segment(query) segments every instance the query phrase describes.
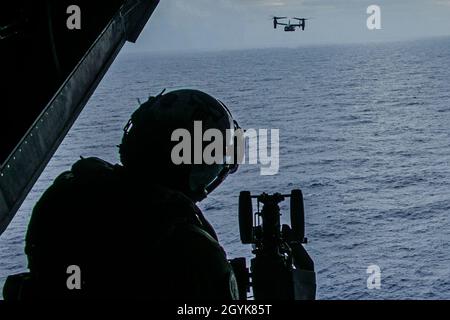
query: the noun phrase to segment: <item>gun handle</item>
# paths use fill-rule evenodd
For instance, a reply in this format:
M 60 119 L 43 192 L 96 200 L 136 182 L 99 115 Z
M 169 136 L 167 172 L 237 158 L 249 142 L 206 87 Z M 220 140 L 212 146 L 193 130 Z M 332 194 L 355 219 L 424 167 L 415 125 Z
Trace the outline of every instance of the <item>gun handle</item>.
M 297 189 L 291 191 L 290 202 L 290 213 L 291 225 L 293 233 L 296 238 L 303 243 L 306 242 L 305 235 L 305 219 L 304 204 L 302 191 Z
M 292 273 L 294 288 L 294 300 L 315 300 L 316 296 L 316 279 L 315 272 L 311 271 L 298 269 L 293 269 Z
M 292 241 L 289 245 L 292 251 L 294 265 L 296 269 L 293 269 L 292 273 L 294 288 L 294 300 L 315 300 L 316 292 L 316 278 L 314 268 L 314 262 L 306 250 L 300 242 L 296 241 Z
M 292 253 L 294 265 L 297 269 L 300 269 L 314 272 L 314 262 L 313 260 L 308 253 L 301 243 L 297 241 L 293 241 L 289 243 L 289 245 L 292 251 Z
M 230 266 L 231 265 L 237 281 L 239 294 L 239 300 L 247 300 L 247 292 L 249 291 L 250 285 L 250 276 L 249 271 L 246 265 L 246 259 L 244 258 L 234 258 L 236 259 L 229 260 Z
M 241 191 L 239 198 L 239 226 L 241 241 L 244 244 L 249 244 L 253 243 L 253 212 L 251 194 L 249 191 Z

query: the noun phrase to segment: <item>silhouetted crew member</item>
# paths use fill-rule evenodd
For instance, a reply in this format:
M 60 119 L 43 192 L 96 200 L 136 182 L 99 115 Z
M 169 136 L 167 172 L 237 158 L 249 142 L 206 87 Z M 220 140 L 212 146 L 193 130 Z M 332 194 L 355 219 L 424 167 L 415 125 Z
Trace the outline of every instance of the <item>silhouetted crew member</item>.
M 180 127 L 190 131 L 193 140 L 194 121 L 202 121 L 203 131 L 215 127 L 225 134 L 225 129 L 237 129 L 237 124 L 224 104 L 203 92 L 192 90 L 178 90 L 150 98 L 136 110 L 125 128 L 120 153 L 122 165 L 114 165 L 97 158 L 81 159 L 72 166 L 71 170 L 61 174 L 43 195 L 34 208 L 26 238 L 26 250 L 30 271 L 23 287 L 14 291 L 22 298 L 104 298 L 209 299 L 237 299 L 236 281 L 230 265 L 213 229 L 195 203 L 202 200 L 230 174 L 238 169 L 236 164 L 187 164 L 175 165 L 171 158 L 171 151 L 178 141 L 171 141 L 172 132 Z M 71 289 L 76 282 L 67 268 L 72 265 L 80 267 L 81 289 Z

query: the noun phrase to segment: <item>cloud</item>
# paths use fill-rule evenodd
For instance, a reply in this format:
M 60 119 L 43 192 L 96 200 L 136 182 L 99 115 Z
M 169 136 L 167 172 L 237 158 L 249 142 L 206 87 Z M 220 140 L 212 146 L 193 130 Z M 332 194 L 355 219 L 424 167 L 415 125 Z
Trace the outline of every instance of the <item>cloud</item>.
M 312 44 L 367 42 L 389 40 L 398 40 L 450 34 L 450 0 L 278 0 L 162 0 L 139 40 L 133 50 L 165 50 L 170 51 L 185 50 L 234 49 L 266 47 L 295 47 Z M 308 22 L 306 32 L 285 33 L 279 28 L 275 31 L 269 17 L 273 15 L 314 17 Z M 382 11 L 383 29 L 376 32 L 369 32 L 366 27 L 367 7 L 374 3 L 380 4 Z
M 435 0 L 434 2 L 439 5 L 450 6 L 450 0 Z
M 266 6 L 282 6 L 296 4 L 300 4 L 304 2 L 304 0 L 299 0 L 295 1 L 291 0 L 229 0 L 232 2 L 236 4 L 245 5 Z

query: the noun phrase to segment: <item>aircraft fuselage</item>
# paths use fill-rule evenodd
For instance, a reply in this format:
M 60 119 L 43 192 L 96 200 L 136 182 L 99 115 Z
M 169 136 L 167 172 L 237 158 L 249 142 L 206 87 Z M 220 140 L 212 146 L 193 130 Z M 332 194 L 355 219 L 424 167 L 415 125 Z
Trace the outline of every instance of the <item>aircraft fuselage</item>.
M 284 27 L 284 31 L 287 32 L 291 32 L 296 30 L 295 27 L 296 26 L 288 25 Z

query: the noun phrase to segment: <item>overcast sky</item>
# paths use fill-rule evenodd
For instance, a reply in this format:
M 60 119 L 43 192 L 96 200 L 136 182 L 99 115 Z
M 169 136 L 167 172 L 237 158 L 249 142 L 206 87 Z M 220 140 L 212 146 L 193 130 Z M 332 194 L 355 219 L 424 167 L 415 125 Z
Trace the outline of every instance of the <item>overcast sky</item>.
M 125 51 L 154 51 L 209 50 L 272 47 L 292 47 L 315 44 L 344 43 L 403 40 L 434 36 L 450 35 L 450 0 L 296 0 L 161 0 L 154 14 L 150 19 L 136 44 L 126 46 Z M 307 22 L 306 31 L 285 32 L 281 29 L 274 30 L 271 19 L 272 15 L 310 17 L 314 18 Z M 379 5 L 381 9 L 382 30 L 369 31 L 366 26 L 367 14 L 367 7 L 373 4 Z

